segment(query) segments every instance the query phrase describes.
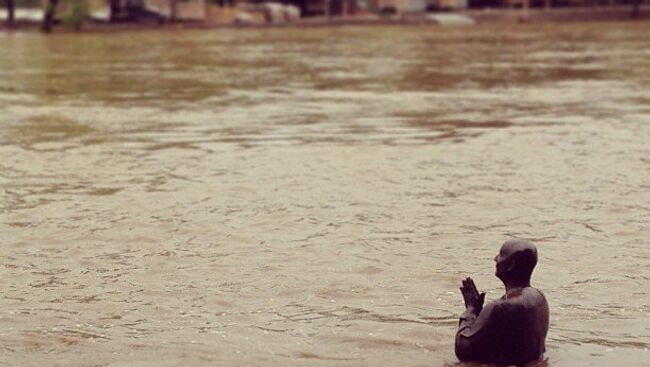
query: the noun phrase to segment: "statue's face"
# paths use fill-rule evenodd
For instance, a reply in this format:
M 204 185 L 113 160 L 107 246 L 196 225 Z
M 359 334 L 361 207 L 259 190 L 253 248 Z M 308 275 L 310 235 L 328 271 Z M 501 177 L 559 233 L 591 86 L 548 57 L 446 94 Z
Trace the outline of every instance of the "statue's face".
M 496 269 L 495 274 L 498 278 L 503 280 L 508 271 L 508 268 L 510 264 L 511 256 L 511 252 L 508 246 L 502 246 L 500 251 L 495 258 L 496 265 Z

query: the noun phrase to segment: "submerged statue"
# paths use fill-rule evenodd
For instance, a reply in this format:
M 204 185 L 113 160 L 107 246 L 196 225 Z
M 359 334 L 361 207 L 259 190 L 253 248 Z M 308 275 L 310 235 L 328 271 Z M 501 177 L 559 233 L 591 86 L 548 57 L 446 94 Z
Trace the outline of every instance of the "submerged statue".
M 503 244 L 499 253 L 495 258 L 496 264 L 496 276 L 504 283 L 506 290 L 505 295 L 483 307 L 485 293 L 479 293 L 472 279 L 468 278 L 463 281 L 460 289 L 464 299 L 466 310 L 461 316 L 455 342 L 455 353 L 460 360 L 507 365 L 523 365 L 542 358 L 545 348 L 545 343 L 549 322 L 549 311 L 547 302 L 542 292 L 530 286 L 530 279 L 538 258 L 536 248 L 530 241 L 516 239 L 507 241 Z

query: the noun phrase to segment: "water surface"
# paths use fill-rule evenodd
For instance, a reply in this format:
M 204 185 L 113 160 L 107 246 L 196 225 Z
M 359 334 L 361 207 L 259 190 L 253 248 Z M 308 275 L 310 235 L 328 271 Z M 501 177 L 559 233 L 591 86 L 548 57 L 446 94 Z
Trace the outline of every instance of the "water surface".
M 471 28 L 405 27 L 349 27 L 326 29 L 225 30 L 102 34 L 0 34 L 0 208 L 1 230 L 0 361 L 9 365 L 195 365 L 454 366 L 453 337 L 461 308 L 460 279 L 471 274 L 490 300 L 503 294 L 491 261 L 503 240 L 513 237 L 531 238 L 538 246 L 541 260 L 532 282 L 547 294 L 552 311 L 546 366 L 643 366 L 650 357 L 650 247 L 650 23 L 597 23 L 559 25 L 483 26 Z

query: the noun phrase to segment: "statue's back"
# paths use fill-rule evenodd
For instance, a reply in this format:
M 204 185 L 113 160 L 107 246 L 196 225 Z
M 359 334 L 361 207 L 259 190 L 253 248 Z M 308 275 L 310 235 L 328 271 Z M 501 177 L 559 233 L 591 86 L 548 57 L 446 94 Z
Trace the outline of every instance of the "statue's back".
M 548 331 L 549 321 L 549 317 L 548 304 L 543 294 L 538 290 L 531 287 L 526 287 L 520 294 L 510 299 L 504 299 L 505 313 L 504 317 L 507 317 L 507 328 L 504 332 L 504 338 L 502 351 L 504 360 L 499 362 L 513 363 L 516 364 L 521 361 L 529 361 L 541 358 L 545 350 L 545 339 Z

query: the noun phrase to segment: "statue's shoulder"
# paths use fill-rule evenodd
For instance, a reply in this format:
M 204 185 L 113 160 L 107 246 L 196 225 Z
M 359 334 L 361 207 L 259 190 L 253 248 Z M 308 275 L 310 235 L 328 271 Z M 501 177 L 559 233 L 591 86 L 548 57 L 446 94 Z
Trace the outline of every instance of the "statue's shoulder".
M 542 303 L 546 304 L 547 303 L 545 295 L 539 289 L 532 287 L 526 287 L 525 290 L 524 296 L 532 301 L 536 304 Z
M 518 299 L 517 302 L 523 309 L 528 311 L 537 312 L 541 309 L 547 309 L 548 305 L 547 301 L 544 295 L 540 290 L 533 287 L 528 287 L 523 290 L 521 295 Z
M 533 287 L 526 287 L 513 294 L 509 294 L 508 297 L 504 297 L 500 300 L 503 304 L 503 307 L 512 310 L 519 310 L 524 311 L 529 309 L 547 305 L 546 299 L 543 293 L 539 290 Z

